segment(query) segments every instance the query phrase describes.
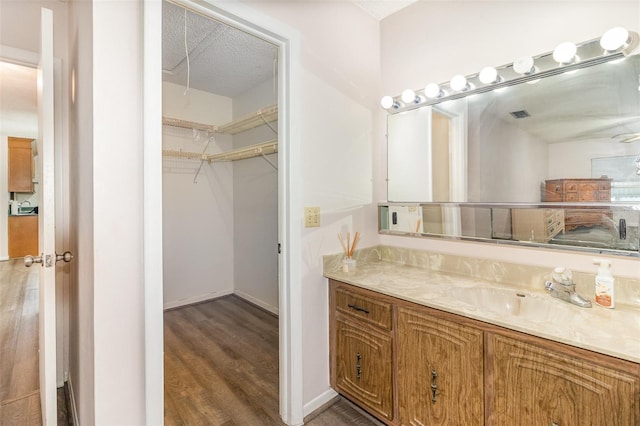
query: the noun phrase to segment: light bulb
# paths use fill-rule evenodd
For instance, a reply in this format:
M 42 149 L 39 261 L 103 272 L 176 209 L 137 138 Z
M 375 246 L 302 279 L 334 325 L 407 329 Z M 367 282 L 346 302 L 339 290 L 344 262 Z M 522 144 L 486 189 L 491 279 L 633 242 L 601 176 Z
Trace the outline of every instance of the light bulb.
M 531 74 L 535 72 L 534 63 L 534 59 L 529 56 L 525 56 L 527 57 L 522 57 L 515 60 L 513 64 L 513 69 L 516 73 L 521 74 Z
M 445 95 L 444 91 L 440 88 L 438 84 L 434 83 L 430 83 L 428 84 L 427 84 L 424 91 L 426 97 L 433 99 L 441 97 Z
M 485 67 L 480 71 L 479 76 L 479 80 L 484 84 L 491 84 L 500 82 L 501 80 L 496 69 L 493 67 Z
M 401 97 L 402 101 L 406 104 L 413 103 L 417 103 L 419 102 L 419 98 L 417 98 L 416 94 L 413 90 L 409 89 L 406 89 L 402 92 Z
M 381 103 L 382 108 L 387 109 L 392 108 L 396 103 L 393 98 L 394 97 L 388 96 L 384 96 L 381 100 L 380 105 Z
M 609 30 L 604 33 L 600 40 L 600 44 L 602 48 L 606 51 L 614 51 L 619 49 L 629 42 L 629 32 L 624 28 L 620 27 L 616 27 Z
M 569 64 L 573 62 L 576 57 L 577 47 L 575 43 L 569 42 L 565 42 L 560 44 L 554 49 L 553 53 L 553 57 L 555 61 L 561 64 Z
M 458 91 L 464 91 L 469 89 L 469 85 L 467 81 L 466 77 L 465 77 L 461 75 L 456 75 L 451 79 L 450 84 L 450 86 L 453 90 Z

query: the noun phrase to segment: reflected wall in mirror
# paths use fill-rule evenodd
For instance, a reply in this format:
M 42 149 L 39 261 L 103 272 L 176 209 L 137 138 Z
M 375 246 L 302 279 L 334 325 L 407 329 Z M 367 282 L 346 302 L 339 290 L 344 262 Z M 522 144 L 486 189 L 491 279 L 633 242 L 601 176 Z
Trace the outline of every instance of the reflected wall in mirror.
M 640 219 L 640 206 L 611 205 L 606 208 L 595 208 L 591 205 L 513 205 L 457 203 L 381 203 L 379 207 L 379 232 L 383 234 L 439 237 L 552 248 L 567 248 L 602 253 L 632 256 L 639 256 L 640 238 L 638 227 L 628 224 L 637 224 Z M 592 222 L 588 225 L 575 221 Z
M 640 55 L 541 79 L 532 84 L 525 83 L 395 114 L 388 117 L 388 200 L 402 202 L 534 202 L 557 201 L 546 192 L 546 181 L 564 179 L 607 178 L 611 180 L 610 198 L 566 201 L 640 202 L 640 93 L 639 89 Z
M 637 254 L 640 199 L 640 55 L 630 55 L 637 46 L 638 34 L 630 33 L 629 43 L 614 53 L 604 50 L 597 39 L 578 45 L 586 54 L 566 64 L 558 64 L 549 52 L 531 59 L 536 65 L 523 69 L 511 63 L 498 69 L 506 78 L 483 84 L 479 75 L 466 76 L 470 86 L 455 89 L 453 82 L 439 86 L 443 91 L 424 89 L 408 102 L 401 97 L 382 103 L 388 111 L 388 202 L 408 203 L 412 211 L 397 210 L 390 213 L 403 218 L 399 224 L 387 219 L 388 228 L 381 227 L 381 231 L 522 242 L 555 246 L 594 247 Z M 411 219 L 411 224 L 403 223 L 405 215 Z

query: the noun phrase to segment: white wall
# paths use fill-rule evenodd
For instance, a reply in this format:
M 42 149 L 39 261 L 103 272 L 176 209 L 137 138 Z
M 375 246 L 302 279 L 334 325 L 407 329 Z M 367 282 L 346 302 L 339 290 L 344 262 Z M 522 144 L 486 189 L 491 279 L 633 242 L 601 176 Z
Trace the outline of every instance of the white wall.
M 234 293 L 273 313 L 278 313 L 278 255 L 277 251 L 278 237 L 278 171 L 262 157 L 240 160 L 233 163 L 234 264 Z M 240 118 L 257 110 L 277 103 L 273 80 L 268 80 L 233 99 L 233 114 L 235 119 Z M 239 148 L 249 145 L 277 139 L 277 135 L 267 124 L 257 128 L 233 135 L 234 148 Z M 277 167 L 278 155 L 267 155 L 268 160 Z M 269 124 L 276 130 L 278 121 Z
M 164 306 L 168 308 L 196 302 L 232 293 L 234 284 L 233 195 L 233 165 L 229 163 L 204 164 L 194 183 L 199 161 L 188 161 L 166 157 L 163 161 L 163 232 Z M 193 89 L 185 94 L 185 87 L 165 82 L 163 86 L 163 116 L 210 124 L 223 124 L 229 122 L 232 116 L 232 99 Z M 163 149 L 202 152 L 208 139 L 204 131 L 195 136 L 192 130 L 163 126 Z M 207 149 L 208 154 L 227 151 L 232 148 L 232 137 L 217 133 Z
M 480 2 L 419 2 L 383 20 L 381 26 L 382 94 L 398 95 L 406 87 L 417 89 L 424 87 L 427 82 L 446 82 L 455 74 L 472 74 L 489 65 L 496 66 L 511 62 L 518 57 L 551 51 L 559 43 L 568 40 L 577 42 L 596 38 L 613 26 L 622 26 L 637 32 L 640 28 L 640 3 L 635 1 L 565 2 L 522 2 L 484 1 Z M 594 272 L 590 255 L 562 252 L 450 241 L 381 236 L 380 243 L 447 252 L 551 267 L 562 265 L 585 272 Z M 640 276 L 640 264 L 635 260 L 617 257 L 613 259 L 616 275 L 635 277 Z M 384 129 L 384 114 L 376 126 Z
M 302 250 L 294 260 L 298 264 L 291 267 L 300 269 L 302 294 L 303 366 L 303 400 L 307 414 L 333 394 L 329 386 L 328 332 L 328 291 L 326 279 L 322 277 L 322 255 L 342 251 L 336 233 L 357 230 L 363 233 L 361 247 L 377 243 L 377 220 L 373 192 L 374 167 L 378 166 L 372 131 L 373 117 L 378 109 L 379 61 L 379 23 L 356 6 L 345 2 L 296 2 L 294 6 L 288 2 L 257 2 L 250 4 L 260 11 L 299 31 L 301 38 L 301 79 L 296 96 L 300 104 L 299 115 L 300 165 L 301 175 L 297 177 L 293 190 L 304 206 L 319 206 L 321 210 L 321 228 L 303 228 L 303 211 L 296 217 L 291 218 L 293 226 L 299 226 L 302 233 Z

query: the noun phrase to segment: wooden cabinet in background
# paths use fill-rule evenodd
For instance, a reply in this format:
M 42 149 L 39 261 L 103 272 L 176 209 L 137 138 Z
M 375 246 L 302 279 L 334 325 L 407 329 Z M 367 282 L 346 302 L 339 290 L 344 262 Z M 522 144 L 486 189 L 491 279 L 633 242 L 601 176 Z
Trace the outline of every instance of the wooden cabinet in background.
M 591 203 L 611 203 L 611 179 L 607 178 L 572 178 L 568 179 L 545 180 L 545 191 L 543 195 L 543 201 L 548 202 Z M 565 222 L 564 231 L 570 231 L 579 227 L 583 227 L 602 226 L 608 228 L 613 228 L 612 213 L 610 209 L 604 208 L 590 208 L 572 209 L 565 209 Z
M 333 387 L 381 419 L 393 420 L 393 412 L 392 337 L 391 332 L 392 318 L 391 305 L 368 296 L 360 292 L 338 287 L 331 295 L 332 313 L 333 319 L 331 328 L 332 340 L 332 383 Z
M 528 209 L 522 208 L 514 208 L 512 211 L 512 225 L 513 239 L 521 241 L 529 241 L 546 243 L 558 234 L 565 231 L 565 211 L 561 209 L 532 208 Z
M 483 331 L 432 316 L 419 309 L 400 307 L 398 311 L 397 344 L 397 384 L 399 425 L 484 425 Z
M 9 137 L 8 140 L 8 192 L 24 192 L 31 193 L 34 191 L 33 182 L 34 170 L 31 144 L 33 139 Z
M 572 178 L 568 179 L 545 180 L 545 191 L 543 201 L 548 202 L 611 202 L 611 179 L 607 178 Z
M 8 253 L 10 258 L 16 258 L 23 257 L 27 255 L 38 255 L 38 215 L 24 215 L 22 216 L 8 216 Z
M 488 333 L 487 344 L 487 385 L 491 390 L 487 396 L 487 424 L 496 426 L 527 425 L 554 425 L 627 426 L 640 424 L 640 380 L 638 365 L 585 351 L 574 351 L 564 347 L 560 350 L 526 342 L 506 336 Z

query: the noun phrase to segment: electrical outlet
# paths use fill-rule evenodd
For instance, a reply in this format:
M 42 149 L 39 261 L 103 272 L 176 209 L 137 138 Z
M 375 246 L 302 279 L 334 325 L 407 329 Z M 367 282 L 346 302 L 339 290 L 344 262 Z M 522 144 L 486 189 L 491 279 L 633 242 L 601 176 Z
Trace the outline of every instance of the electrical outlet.
M 306 228 L 311 227 L 320 227 L 320 207 L 305 207 L 304 211 L 305 225 Z

